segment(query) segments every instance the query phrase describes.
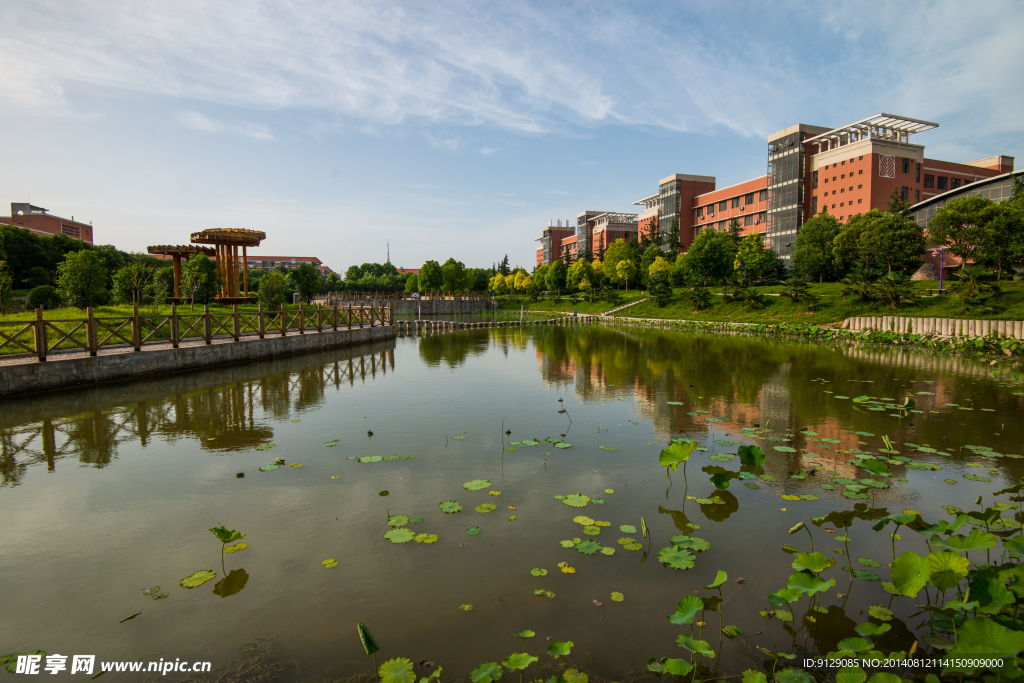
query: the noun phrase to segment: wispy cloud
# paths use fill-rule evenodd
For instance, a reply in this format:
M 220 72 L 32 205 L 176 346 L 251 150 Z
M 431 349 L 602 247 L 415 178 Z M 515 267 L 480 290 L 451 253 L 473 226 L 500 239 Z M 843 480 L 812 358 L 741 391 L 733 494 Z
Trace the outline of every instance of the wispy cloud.
M 479 154 L 486 156 L 492 155 L 501 150 L 498 148 L 486 147 L 486 146 L 477 150 Z
M 424 136 L 430 146 L 447 150 L 453 152 L 457 150 L 459 146 L 459 141 L 455 138 L 439 138 L 428 132 L 424 134 Z
M 196 131 L 213 134 L 227 132 L 263 141 L 275 140 L 274 136 L 266 125 L 248 122 L 228 124 L 213 119 L 193 110 L 180 112 L 177 116 L 177 120 L 180 125 Z
M 792 123 L 795 112 L 843 117 L 852 100 L 872 110 L 895 103 L 917 114 L 978 111 L 986 126 L 1003 131 L 1024 129 L 1024 90 L 1011 86 L 1024 80 L 1023 6 L 1010 0 L 976 3 L 967 13 L 960 2 L 845 2 L 820 11 L 805 3 L 640 6 L 599 0 L 553 4 L 545 2 L 475 3 L 468 0 L 399 1 L 384 5 L 350 0 L 324 4 L 315 0 L 184 0 L 174 3 L 131 3 L 126 0 L 34 1 L 0 6 L 0 25 L 5 25 L 5 49 L 0 52 L 0 107 L 63 111 L 68 84 L 84 84 L 260 109 L 294 108 L 354 120 L 354 126 L 387 126 L 411 119 L 467 125 L 489 124 L 529 133 L 608 123 L 653 127 L 676 131 L 710 131 L 720 126 L 747 135 L 761 135 Z M 915 31 L 906 31 L 906 23 L 877 21 L 888 14 L 914 17 Z M 255 124 L 244 134 L 267 140 L 270 131 Z

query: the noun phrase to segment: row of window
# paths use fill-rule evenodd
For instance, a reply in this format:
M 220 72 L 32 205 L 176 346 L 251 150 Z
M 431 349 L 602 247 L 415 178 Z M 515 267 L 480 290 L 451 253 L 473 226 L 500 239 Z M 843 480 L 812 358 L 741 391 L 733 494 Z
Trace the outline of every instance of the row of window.
M 830 165 L 826 164 L 822 169 L 834 168 L 846 165 L 847 161 L 844 160 L 840 162 L 835 162 Z M 854 159 L 850 158 L 849 162 L 851 165 L 854 163 Z M 862 160 L 864 159 L 863 155 L 858 157 L 858 160 Z
M 948 189 L 957 189 L 963 186 L 970 184 L 972 180 L 962 180 L 958 178 L 953 178 L 949 179 L 944 176 L 937 176 L 930 174 L 925 174 L 923 186 L 930 189 L 938 189 L 944 191 Z
M 755 194 L 758 196 L 756 201 L 763 202 L 767 201 L 767 190 L 761 190 L 756 193 L 752 192 L 746 194 L 741 197 L 737 196 L 728 200 L 722 200 L 717 203 L 717 208 L 719 212 L 723 212 L 729 209 L 736 209 L 741 208 L 741 201 L 743 206 L 753 205 L 755 201 Z M 712 217 L 715 215 L 716 203 L 711 203 L 707 205 L 697 207 L 697 217 L 702 219 L 705 215 L 705 207 L 707 210 L 707 216 Z
M 767 216 L 766 212 L 754 213 L 743 215 L 742 225 L 746 227 L 763 224 L 767 222 Z M 706 224 L 721 231 L 727 230 L 730 223 L 734 220 L 739 220 L 739 216 L 729 220 L 723 220 Z

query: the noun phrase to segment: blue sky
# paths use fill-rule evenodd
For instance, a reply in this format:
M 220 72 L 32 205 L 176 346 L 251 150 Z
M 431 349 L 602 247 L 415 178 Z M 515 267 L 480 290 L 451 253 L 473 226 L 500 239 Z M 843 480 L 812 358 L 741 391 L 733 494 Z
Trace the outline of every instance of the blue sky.
M 1024 5 L 1012 2 L 560 2 L 330 2 L 307 0 L 146 3 L 111 0 L 14 0 L 0 5 L 5 37 L 0 56 L 0 205 L 29 200 L 61 215 L 94 222 L 97 241 L 139 251 L 150 244 L 187 243 L 190 232 L 215 226 L 265 230 L 264 254 L 316 255 L 338 272 L 357 262 L 382 261 L 390 238 L 392 262 L 408 268 L 453 256 L 471 266 L 489 266 L 507 253 L 512 262 L 532 267 L 537 236 L 549 219 L 571 219 L 582 209 L 633 211 L 632 202 L 657 191 L 657 180 L 675 172 L 717 176 L 719 188 L 765 173 L 767 134 L 799 122 L 836 127 L 882 111 L 938 122 L 941 128 L 915 137 L 930 157 L 962 162 L 1002 153 L 1024 159 Z

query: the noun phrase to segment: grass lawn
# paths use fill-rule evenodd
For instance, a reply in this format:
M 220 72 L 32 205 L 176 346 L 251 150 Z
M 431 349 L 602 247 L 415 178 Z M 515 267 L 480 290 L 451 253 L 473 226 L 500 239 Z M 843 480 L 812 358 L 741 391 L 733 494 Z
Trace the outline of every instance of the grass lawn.
M 519 311 L 521 306 L 525 306 L 526 311 L 539 312 L 552 312 L 571 313 L 576 308 L 579 314 L 599 314 L 640 299 L 645 297 L 646 293 L 636 290 L 631 290 L 627 293 L 623 289 L 619 294 L 619 302 L 614 304 L 603 301 L 588 302 L 581 299 L 575 303 L 567 296 L 560 297 L 557 301 L 554 297 L 545 297 L 536 302 L 531 301 L 528 297 L 514 297 L 510 300 L 504 297 L 500 298 L 499 310 L 512 310 Z
M 784 296 L 766 296 L 764 308 L 756 311 L 741 303 L 727 303 L 722 296 L 712 296 L 712 304 L 702 311 L 696 311 L 683 297 L 683 289 L 674 289 L 671 299 L 660 309 L 651 298 L 616 314 L 627 317 L 763 323 L 804 323 L 827 324 L 840 322 L 851 316 L 894 315 L 913 317 L 928 317 L 1024 320 L 1024 281 L 1005 281 L 999 284 L 1003 290 L 992 298 L 990 312 L 968 311 L 956 297 L 925 297 L 925 289 L 936 288 L 937 282 L 914 282 L 922 297 L 917 304 L 905 304 L 896 310 L 878 301 L 864 302 L 839 296 L 842 286 L 838 283 L 812 284 L 810 290 L 821 298 L 813 311 L 808 311 L 806 305 L 793 302 Z M 502 308 L 516 308 L 524 304 L 528 311 L 570 312 L 578 305 L 580 313 L 598 314 L 645 297 L 645 293 L 632 291 L 627 294 L 622 291 L 619 304 L 581 302 L 574 304 L 565 297 L 558 301 L 548 298 L 533 303 L 526 298 L 515 300 L 507 306 L 502 300 Z M 781 285 L 755 288 L 764 294 L 781 293 Z M 712 294 L 721 294 L 721 287 L 710 287 Z

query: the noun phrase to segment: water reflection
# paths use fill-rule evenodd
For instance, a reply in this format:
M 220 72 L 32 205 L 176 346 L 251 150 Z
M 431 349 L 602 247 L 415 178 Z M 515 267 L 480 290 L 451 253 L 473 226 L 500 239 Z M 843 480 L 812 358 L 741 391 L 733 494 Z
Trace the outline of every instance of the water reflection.
M 327 392 L 394 372 L 394 344 L 384 344 L 359 350 L 341 350 L 158 379 L 144 384 L 132 384 L 132 394 L 145 393 L 147 399 L 128 405 L 119 405 L 124 385 L 105 386 L 4 402 L 0 426 L 0 486 L 18 486 L 30 466 L 45 464 L 48 472 L 55 472 L 57 461 L 71 458 L 84 465 L 102 468 L 116 460 L 119 445 L 136 442 L 145 448 L 155 438 L 169 444 L 197 440 L 202 450 L 215 454 L 248 450 L 273 439 L 274 430 L 270 419 L 300 415 L 321 405 Z M 91 406 L 83 413 L 81 406 Z

